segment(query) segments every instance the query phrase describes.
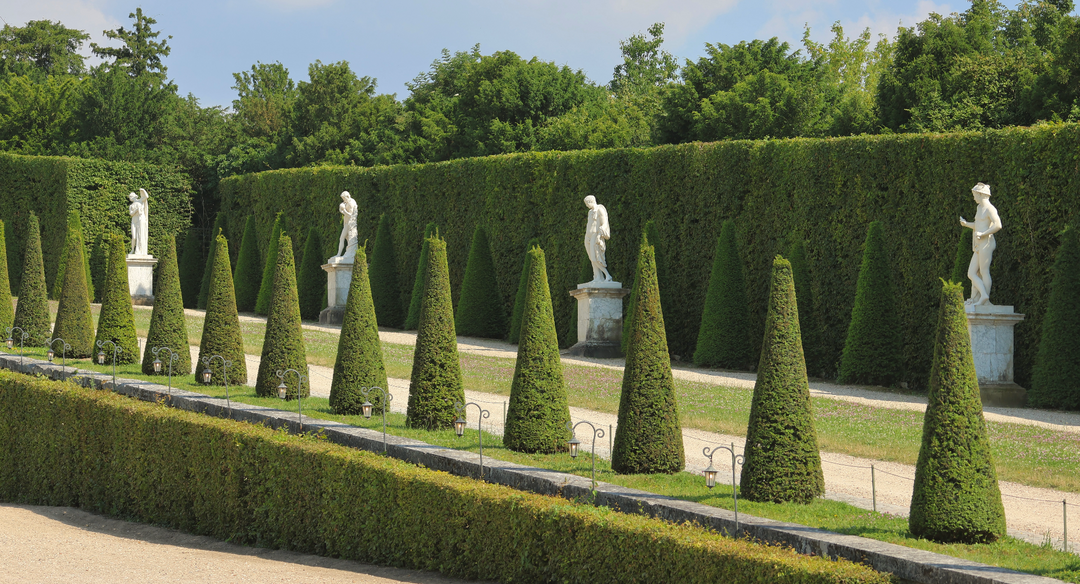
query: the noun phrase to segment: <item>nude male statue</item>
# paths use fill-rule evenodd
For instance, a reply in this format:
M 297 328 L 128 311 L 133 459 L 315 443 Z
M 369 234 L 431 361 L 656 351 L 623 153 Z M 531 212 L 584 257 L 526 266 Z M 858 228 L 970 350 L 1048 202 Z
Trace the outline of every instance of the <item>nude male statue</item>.
M 132 241 L 130 255 L 148 255 L 148 194 L 146 190 L 139 188 L 139 196 L 132 192 L 127 196 L 130 202 L 129 209 L 129 214 L 131 217 L 131 223 Z
M 610 239 L 610 229 L 607 212 L 604 206 L 597 203 L 594 196 L 590 195 L 584 198 L 584 203 L 590 210 L 588 214 L 587 224 L 584 241 L 588 256 L 593 268 L 593 281 L 611 282 L 613 279 L 607 269 L 606 258 L 606 240 Z
M 989 186 L 981 182 L 972 187 L 972 195 L 978 206 L 976 216 L 971 223 L 960 217 L 960 225 L 973 230 L 972 246 L 973 255 L 969 264 L 968 276 L 972 283 L 971 297 L 964 304 L 968 306 L 990 305 L 989 298 L 992 282 L 989 269 L 996 243 L 993 235 L 1003 227 L 997 209 L 989 201 L 991 194 Z
M 352 198 L 348 191 L 341 192 L 342 203 L 339 204 L 339 211 L 343 216 L 343 227 L 339 240 L 339 244 L 337 256 L 350 261 L 355 255 L 358 242 L 357 226 L 358 210 L 358 205 Z

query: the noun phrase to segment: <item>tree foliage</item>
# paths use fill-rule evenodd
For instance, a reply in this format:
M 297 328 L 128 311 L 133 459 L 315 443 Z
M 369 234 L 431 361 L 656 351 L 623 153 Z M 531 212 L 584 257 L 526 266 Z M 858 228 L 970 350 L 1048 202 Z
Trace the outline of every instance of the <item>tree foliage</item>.
M 91 37 L 83 31 L 67 28 L 60 23 L 47 20 L 30 20 L 25 26 L 17 27 L 6 23 L 0 31 L 0 76 L 15 75 L 28 75 L 38 77 L 53 75 L 78 75 L 84 72 L 84 56 L 80 53 L 83 43 Z

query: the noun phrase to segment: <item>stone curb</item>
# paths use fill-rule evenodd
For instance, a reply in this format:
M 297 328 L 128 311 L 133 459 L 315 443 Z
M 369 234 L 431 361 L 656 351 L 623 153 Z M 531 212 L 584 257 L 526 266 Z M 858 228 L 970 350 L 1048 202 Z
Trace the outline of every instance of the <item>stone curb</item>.
M 861 537 L 839 534 L 815 528 L 740 514 L 737 527 L 732 511 L 599 482 L 593 495 L 588 478 L 485 458 L 483 480 L 525 491 L 575 500 L 588 500 L 623 512 L 641 514 L 677 523 L 692 522 L 728 535 L 737 532 L 756 540 L 790 547 L 802 554 L 844 559 L 865 564 L 879 571 L 891 573 L 907 581 L 929 584 L 1050 584 L 1061 580 L 1023 573 Z M 384 445 L 382 432 L 304 416 L 299 418 L 298 413 L 234 402 L 231 407 L 231 418 L 296 433 L 302 424 L 304 432 L 321 431 L 335 444 L 381 453 Z M 19 356 L 0 354 L 0 367 L 22 373 L 69 381 L 94 389 L 107 389 L 147 401 L 169 400 L 167 386 L 143 381 L 118 378 L 114 388 L 111 375 L 67 368 L 26 357 L 21 366 Z M 407 438 L 386 435 L 385 449 L 389 456 L 415 464 L 461 476 L 478 478 L 480 473 L 478 455 L 444 448 Z M 222 418 L 230 413 L 225 399 L 174 389 L 171 393 L 172 407 Z

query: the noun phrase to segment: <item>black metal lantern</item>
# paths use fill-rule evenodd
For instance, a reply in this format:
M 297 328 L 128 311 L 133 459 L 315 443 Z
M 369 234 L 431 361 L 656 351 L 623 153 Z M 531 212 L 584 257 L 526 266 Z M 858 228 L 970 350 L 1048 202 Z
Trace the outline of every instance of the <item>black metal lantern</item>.
M 207 366 L 202 372 L 202 380 L 204 384 L 209 384 L 211 380 L 212 376 L 212 372 Z
M 6 340 L 6 346 L 8 350 L 13 349 L 14 341 L 13 337 L 9 336 Z
M 577 458 L 578 452 L 581 442 L 574 436 L 568 441 L 570 452 L 571 458 Z
M 457 436 L 462 438 L 464 431 L 466 420 L 462 417 L 458 417 L 454 422 L 454 428 Z
M 287 395 L 287 387 L 283 380 L 282 380 L 277 387 L 279 399 L 285 400 Z
M 365 419 L 370 419 L 372 415 L 373 408 L 373 404 L 367 401 L 366 401 L 361 405 L 363 415 Z
M 54 360 L 55 355 L 54 350 L 50 348 L 46 353 L 48 362 L 52 363 Z
M 104 365 L 105 361 L 105 354 L 103 350 L 99 350 L 99 352 L 97 355 L 98 364 L 100 365 Z
M 155 359 L 152 364 L 155 374 L 160 374 L 162 370 L 162 363 L 159 359 Z

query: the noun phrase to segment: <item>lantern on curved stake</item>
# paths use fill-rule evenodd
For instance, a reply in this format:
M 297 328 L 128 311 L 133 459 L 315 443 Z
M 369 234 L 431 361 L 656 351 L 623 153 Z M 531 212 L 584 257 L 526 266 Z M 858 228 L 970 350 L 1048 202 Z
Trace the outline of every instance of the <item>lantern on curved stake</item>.
M 20 335 L 19 340 L 19 345 L 20 365 L 23 365 L 23 349 L 25 341 L 29 338 L 29 334 L 24 331 L 21 327 L 9 327 L 7 330 L 8 337 L 6 340 L 6 346 L 8 350 L 13 349 L 15 340 L 14 333 L 15 331 L 19 331 Z
M 152 348 L 152 352 L 155 356 L 155 360 L 153 362 L 153 369 L 156 374 L 161 374 L 163 368 L 163 364 L 158 355 L 160 351 L 167 351 L 169 356 L 168 369 L 168 393 L 170 404 L 171 402 L 171 383 L 173 367 L 173 363 L 177 362 L 179 357 L 170 347 L 165 346 L 161 347 L 156 347 Z
M 113 353 L 112 365 L 113 371 L 112 375 L 114 389 L 116 385 L 116 367 L 118 354 L 123 351 L 122 347 L 118 346 L 113 340 L 99 340 L 96 344 L 99 349 L 97 356 L 99 365 L 104 365 L 106 355 L 104 351 L 104 345 L 107 344 L 112 345 Z
M 475 406 L 479 410 L 478 423 L 479 454 L 480 458 L 480 478 L 483 479 L 483 440 L 481 427 L 482 419 L 486 419 L 490 416 L 490 412 L 484 409 L 478 404 L 473 402 L 469 402 L 463 405 L 460 401 L 455 401 L 454 408 L 458 414 L 458 418 L 454 422 L 455 433 L 458 437 L 462 437 L 466 423 L 465 416 L 469 405 Z
M 277 387 L 279 399 L 286 400 L 288 395 L 288 389 L 285 383 L 285 376 L 290 372 L 296 373 L 297 378 L 297 391 L 296 395 L 298 402 L 298 424 L 302 432 L 302 416 L 301 393 L 302 385 L 309 378 L 298 371 L 290 368 L 283 371 L 279 370 L 275 373 L 281 381 Z
M 728 450 L 731 455 L 732 475 L 732 494 L 734 503 L 735 525 L 736 536 L 739 529 L 738 511 L 737 494 L 735 482 L 735 471 L 736 465 L 744 463 L 745 459 L 744 455 L 736 455 L 734 443 L 729 446 L 718 446 L 711 449 L 706 446 L 703 450 L 703 455 L 709 458 L 709 467 L 704 470 L 706 485 L 711 490 L 716 484 L 716 478 L 719 471 L 713 467 L 713 456 L 718 449 Z
M 586 424 L 592 429 L 594 434 L 592 445 L 592 470 L 591 487 L 594 492 L 596 487 L 595 472 L 595 446 L 597 437 L 602 437 L 606 434 L 602 428 L 597 428 L 589 421 L 583 420 L 574 425 L 571 420 L 567 422 L 567 429 L 571 431 L 572 436 L 568 442 L 570 453 L 572 458 L 576 458 L 581 443 L 576 437 L 576 427 L 582 424 Z
M 58 341 L 62 343 L 61 347 L 62 349 L 62 370 L 66 373 L 66 351 L 71 349 L 69 344 L 61 338 L 52 338 L 47 340 L 47 348 L 48 346 L 47 357 L 49 362 L 53 363 L 55 357 L 54 344 Z
M 201 359 L 205 369 L 201 373 L 201 379 L 203 384 L 210 385 L 213 375 L 213 373 L 210 367 L 214 359 L 220 359 L 222 362 L 222 371 L 224 379 L 224 386 L 226 394 L 227 406 L 227 417 L 231 418 L 231 401 L 229 395 L 228 372 L 231 366 L 231 361 L 225 359 L 222 355 L 216 355 L 205 356 Z
M 370 419 L 372 415 L 374 405 L 368 400 L 368 396 L 371 391 L 377 390 L 382 394 L 383 398 L 382 416 L 383 424 L 383 436 L 384 454 L 387 450 L 386 441 L 386 413 L 389 403 L 394 398 L 388 391 L 376 386 L 370 387 L 361 387 L 360 390 L 366 401 L 361 405 L 362 413 L 365 419 Z

